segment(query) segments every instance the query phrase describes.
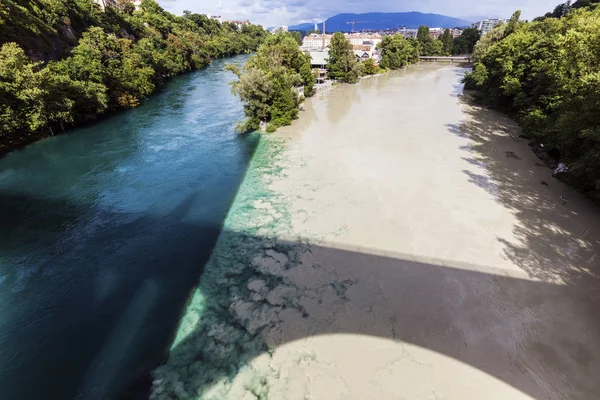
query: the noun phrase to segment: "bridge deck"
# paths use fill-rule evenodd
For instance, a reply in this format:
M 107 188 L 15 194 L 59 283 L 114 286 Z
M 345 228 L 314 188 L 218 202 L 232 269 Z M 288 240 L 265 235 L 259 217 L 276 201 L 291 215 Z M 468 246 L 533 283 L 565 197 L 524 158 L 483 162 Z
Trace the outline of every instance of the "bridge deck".
M 467 56 L 419 56 L 420 60 L 425 61 L 431 61 L 435 62 L 439 61 L 460 62 L 465 62 L 470 63 L 471 61 L 471 57 Z

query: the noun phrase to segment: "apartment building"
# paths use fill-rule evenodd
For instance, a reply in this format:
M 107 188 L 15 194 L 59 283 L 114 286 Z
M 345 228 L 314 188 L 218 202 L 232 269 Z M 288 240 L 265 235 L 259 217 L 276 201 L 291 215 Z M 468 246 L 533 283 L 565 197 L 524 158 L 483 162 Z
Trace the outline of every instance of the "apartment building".
M 323 48 L 323 34 L 314 34 L 314 33 L 304 37 L 303 41 L 302 48 L 307 49 L 319 49 Z M 325 37 L 324 47 L 329 47 L 332 35 L 326 34 Z
M 474 28 L 478 29 L 482 34 L 482 35 L 490 31 L 496 26 L 502 23 L 505 23 L 509 20 L 503 19 L 485 19 L 487 20 L 480 21 L 472 24 L 471 27 Z

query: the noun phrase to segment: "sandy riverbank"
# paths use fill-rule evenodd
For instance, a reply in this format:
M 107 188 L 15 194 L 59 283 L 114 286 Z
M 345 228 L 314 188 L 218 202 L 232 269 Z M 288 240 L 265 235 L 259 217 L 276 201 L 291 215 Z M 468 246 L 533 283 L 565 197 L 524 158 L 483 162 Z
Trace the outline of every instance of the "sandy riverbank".
M 516 142 L 505 130 L 518 130 L 513 122 L 497 114 L 464 104 L 460 98 L 462 69 L 451 66 L 420 65 L 364 81 L 355 86 L 339 85 L 325 95 L 308 100 L 300 120 L 262 141 L 225 224 L 225 229 L 180 327 L 169 362 L 156 372 L 153 399 L 246 399 L 594 399 L 599 391 L 600 351 L 599 287 L 600 215 L 596 207 L 551 177 L 551 170 L 539 166 L 526 143 Z M 565 207 L 559 196 L 570 199 Z

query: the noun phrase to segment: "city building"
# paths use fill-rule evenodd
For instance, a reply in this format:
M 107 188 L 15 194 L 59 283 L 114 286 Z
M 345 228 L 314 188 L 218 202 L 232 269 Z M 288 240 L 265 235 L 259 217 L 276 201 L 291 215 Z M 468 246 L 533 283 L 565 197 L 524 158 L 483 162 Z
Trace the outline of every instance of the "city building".
M 403 26 L 403 27 L 399 29 L 397 33 L 401 34 L 404 38 L 415 38 L 417 37 L 418 29 L 409 29 L 405 27 L 407 26 Z
M 354 50 L 354 52 L 357 61 L 361 61 L 371 58 L 372 53 L 371 55 L 370 51 Z
M 454 38 L 460 37 L 462 34 L 463 30 L 458 28 L 453 28 L 455 29 L 451 29 L 451 32 Z
M 284 25 L 282 25 L 271 29 L 270 31 L 273 35 L 274 34 L 281 32 L 288 32 L 288 26 Z
M 317 84 L 322 84 L 326 82 L 327 76 L 327 72 L 326 67 L 327 69 L 329 55 L 328 51 L 312 51 L 309 52 L 311 59 L 311 66 L 317 77 Z
M 306 50 L 315 49 L 323 49 L 329 46 L 331 39 L 332 35 L 314 34 L 314 33 L 304 37 L 302 47 L 302 49 Z M 325 35 L 325 40 L 322 39 Z
M 471 27 L 474 28 L 478 29 L 481 33 L 482 35 L 490 31 L 496 26 L 502 23 L 505 23 L 509 20 L 503 19 L 485 19 L 487 20 L 480 21 L 472 24 Z
M 429 28 L 430 36 L 434 39 L 436 39 L 444 33 L 445 29 L 443 28 Z
M 380 41 L 381 43 L 382 38 L 380 34 L 360 33 L 349 33 L 351 34 L 346 33 L 345 35 L 352 45 L 367 45 L 376 46 Z
M 241 20 L 227 20 L 223 22 L 230 23 L 231 23 L 235 25 L 238 31 L 242 29 L 243 26 L 250 26 L 251 24 L 249 20 L 239 21 Z

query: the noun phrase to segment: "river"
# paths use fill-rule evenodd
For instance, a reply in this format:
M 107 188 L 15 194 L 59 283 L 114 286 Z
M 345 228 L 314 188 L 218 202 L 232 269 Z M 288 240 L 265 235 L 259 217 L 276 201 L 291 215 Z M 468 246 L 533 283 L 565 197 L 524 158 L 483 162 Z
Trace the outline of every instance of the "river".
M 230 94 L 222 61 L 205 70 L 176 79 L 145 105 L 69 135 L 43 141 L 0 160 L 1 227 L 0 276 L 0 393 L 8 399 L 113 399 L 133 379 L 153 369 L 170 343 L 167 362 L 153 371 L 152 400 L 363 399 L 596 399 L 599 392 L 600 350 L 600 215 L 598 207 L 552 177 L 552 171 L 538 162 L 513 120 L 472 104 L 462 94 L 464 67 L 424 64 L 363 80 L 358 85 L 339 85 L 305 102 L 299 121 L 259 140 L 233 134 L 233 124 L 242 114 L 239 102 Z
M 182 310 L 209 255 L 257 143 L 256 136 L 241 137 L 234 132 L 234 125 L 242 116 L 241 103 L 230 92 L 228 84 L 235 76 L 222 70 L 226 61 L 216 61 L 206 69 L 173 79 L 160 93 L 151 97 L 141 107 L 109 117 L 89 127 L 76 129 L 66 135 L 44 140 L 0 159 L 0 397 L 13 400 L 113 398 L 136 379 L 162 362 Z M 247 57 L 237 57 L 234 61 L 241 64 Z
M 308 100 L 298 121 L 261 140 L 224 225 L 224 229 L 180 325 L 167 363 L 156 371 L 152 399 L 254 400 L 409 399 L 573 399 L 592 400 L 600 391 L 600 318 L 600 214 L 596 206 L 551 176 L 553 171 L 538 162 L 515 123 L 501 114 L 472 105 L 462 94 L 461 78 L 466 70 L 456 66 L 423 64 L 361 81 L 358 85 L 337 85 L 325 94 Z

